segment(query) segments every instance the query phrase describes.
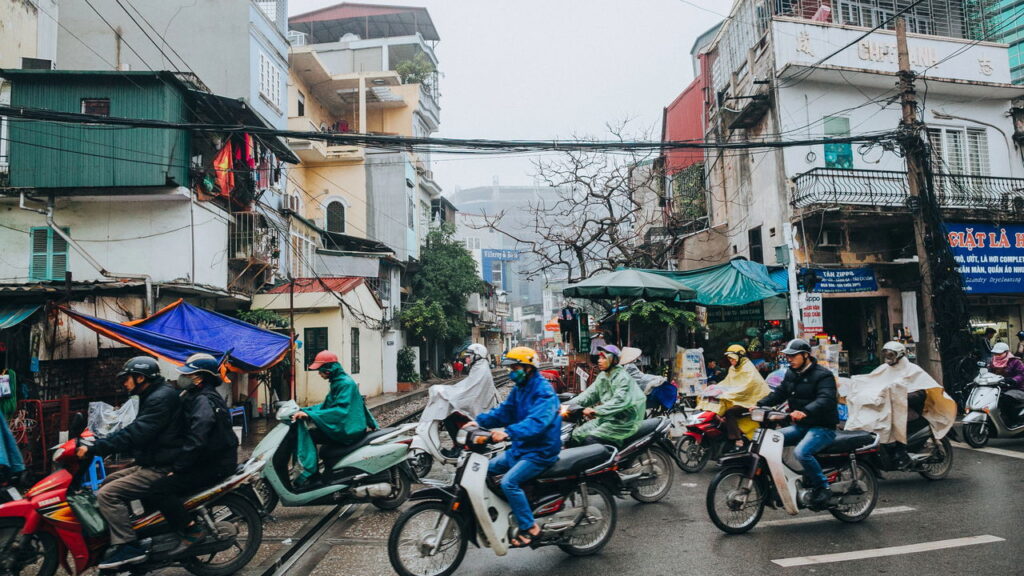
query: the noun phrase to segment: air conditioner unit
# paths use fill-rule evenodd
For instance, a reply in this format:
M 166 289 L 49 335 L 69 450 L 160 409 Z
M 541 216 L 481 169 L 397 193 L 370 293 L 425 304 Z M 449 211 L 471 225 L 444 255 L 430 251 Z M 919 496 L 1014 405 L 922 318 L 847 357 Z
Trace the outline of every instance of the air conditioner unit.
M 279 210 L 289 210 L 296 213 L 299 213 L 299 200 L 297 196 L 289 194 L 284 194 L 280 196 Z
M 837 247 L 841 246 L 841 235 L 839 231 L 835 230 L 826 230 L 828 229 L 820 231 L 820 238 L 818 243 L 818 247 L 826 248 L 827 247 Z

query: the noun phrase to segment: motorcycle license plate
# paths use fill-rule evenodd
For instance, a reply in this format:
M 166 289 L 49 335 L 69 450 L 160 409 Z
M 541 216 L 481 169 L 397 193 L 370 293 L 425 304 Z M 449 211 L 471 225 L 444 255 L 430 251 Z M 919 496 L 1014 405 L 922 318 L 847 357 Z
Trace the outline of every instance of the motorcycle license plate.
M 6 487 L 6 491 L 12 500 L 16 501 L 22 499 L 21 495 L 17 489 L 13 487 Z

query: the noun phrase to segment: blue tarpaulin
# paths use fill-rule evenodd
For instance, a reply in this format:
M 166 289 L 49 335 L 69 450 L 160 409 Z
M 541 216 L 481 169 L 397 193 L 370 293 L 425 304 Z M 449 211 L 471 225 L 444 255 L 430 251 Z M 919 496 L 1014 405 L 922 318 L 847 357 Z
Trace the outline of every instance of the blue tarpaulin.
M 221 314 L 193 306 L 179 300 L 147 318 L 122 324 L 93 317 L 65 308 L 60 309 L 72 318 L 100 334 L 119 342 L 179 365 L 194 353 L 207 353 L 219 357 L 230 351 L 229 366 L 236 371 L 251 372 L 265 370 L 280 361 L 289 349 L 291 341 L 288 336 L 269 331 Z
M 774 279 L 765 265 L 742 259 L 735 259 L 725 264 L 701 269 L 686 271 L 644 270 L 674 279 L 697 291 L 697 296 L 692 301 L 708 306 L 741 306 L 787 292 L 786 283 L 779 283 Z
M 10 328 L 18 324 L 26 319 L 39 309 L 40 305 L 10 305 L 6 306 L 0 306 L 0 330 Z

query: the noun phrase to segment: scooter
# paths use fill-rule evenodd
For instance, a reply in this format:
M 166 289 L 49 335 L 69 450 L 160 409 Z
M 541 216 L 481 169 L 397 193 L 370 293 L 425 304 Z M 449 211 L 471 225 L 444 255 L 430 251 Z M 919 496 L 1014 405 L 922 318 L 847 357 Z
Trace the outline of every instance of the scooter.
M 948 435 L 941 439 L 936 439 L 927 419 L 919 416 L 907 423 L 907 436 L 906 453 L 903 458 L 909 458 L 904 467 L 900 465 L 900 456 L 895 453 L 892 445 L 881 444 L 877 452 L 868 456 L 870 463 L 878 470 L 884 472 L 915 472 L 929 480 L 939 480 L 945 478 L 952 469 L 954 455 L 951 442 Z M 924 397 L 911 394 L 909 402 L 918 405 L 913 408 L 918 415 L 923 411 Z
M 688 418 L 685 425 L 686 431 L 676 442 L 674 453 L 678 465 L 686 473 L 697 473 L 704 469 L 711 459 L 719 460 L 727 450 L 736 444 L 728 439 L 724 418 L 711 410 L 705 410 L 696 413 Z
M 396 509 L 406 501 L 417 478 L 408 461 L 411 440 L 408 434 L 415 424 L 377 430 L 369 433 L 356 443 L 349 445 L 323 444 L 320 448 L 321 469 L 319 470 L 322 481 L 300 486 L 295 483 L 290 466 L 296 442 L 297 426 L 307 425 L 302 422 L 291 423 L 291 416 L 300 409 L 294 401 L 286 401 L 279 407 L 276 417 L 279 422 L 256 447 L 250 459 L 268 464 L 262 469 L 263 482 L 255 488 L 263 515 L 270 514 L 279 502 L 287 507 L 291 507 L 368 502 L 383 510 Z
M 793 456 L 791 447 L 784 448 L 784 438 L 778 427 L 790 418 L 787 413 L 755 407 L 750 415 L 760 426 L 747 453 L 725 456 L 720 461 L 722 468 L 709 485 L 706 500 L 707 511 L 713 523 L 722 531 L 731 534 L 746 533 L 758 523 L 766 506 L 784 509 L 790 516 L 809 506 L 811 489 L 803 486 L 802 468 Z M 875 433 L 856 431 L 838 431 L 834 442 L 816 455 L 829 484 L 831 495 L 824 507 L 835 517 L 843 522 L 854 523 L 864 520 L 871 514 L 878 500 L 877 473 L 867 457 L 878 450 L 879 438 Z
M 84 523 L 78 514 L 79 506 L 88 506 L 92 518 L 99 516 L 93 505 L 88 503 L 89 490 L 81 485 L 88 468 L 75 455 L 80 441 L 87 443 L 94 437 L 85 427 L 85 419 L 78 413 L 72 422 L 68 441 L 55 448 L 53 459 L 59 469 L 37 483 L 19 499 L 0 505 L 0 575 L 53 575 L 61 565 L 68 573 L 79 574 L 101 562 L 110 541 L 104 526 Z M 242 466 L 238 473 L 187 499 L 186 508 L 195 521 L 202 523 L 211 535 L 190 547 L 183 547 L 181 538 L 172 530 L 160 512 L 147 512 L 133 519 L 133 527 L 148 555 L 146 561 L 100 574 L 125 571 L 140 574 L 166 567 L 179 566 L 198 576 L 221 576 L 241 571 L 256 554 L 262 539 L 262 521 L 249 496 L 243 495 L 258 477 L 262 463 L 249 462 Z M 68 551 L 71 555 L 73 566 L 67 562 Z M 74 507 L 69 499 L 76 499 Z
M 458 450 L 454 455 L 442 449 L 441 430 L 445 423 L 449 423 L 457 430 L 472 419 L 461 412 L 453 412 L 444 420 L 417 424 L 410 446 L 410 465 L 418 478 L 424 479 L 430 471 L 435 461 L 445 467 L 453 468 L 457 465 L 459 458 Z
M 1024 405 L 1015 406 L 1010 414 L 1006 409 L 1006 400 L 1002 400 L 1004 388 L 1009 388 L 1004 385 L 1002 377 L 987 370 L 984 363 L 978 363 L 980 368 L 977 376 L 968 387 L 970 391 L 965 407 L 966 414 L 962 421 L 962 430 L 965 441 L 974 448 L 984 447 L 991 437 L 1014 438 L 1024 436 Z
M 455 477 L 449 486 L 424 488 L 410 497 L 418 503 L 404 512 L 394 523 L 388 541 L 388 555 L 392 567 L 401 576 L 448 576 L 460 566 L 470 542 L 479 547 L 489 548 L 498 556 L 506 556 L 517 533 L 511 511 L 497 482 L 487 476 L 489 458 L 504 447 L 491 441 L 491 432 L 481 428 L 464 428 L 457 434 L 457 442 L 463 449 Z M 610 540 L 616 528 L 617 510 L 613 493 L 618 490 L 619 479 L 615 471 L 616 449 L 607 446 L 593 445 L 562 450 L 557 462 L 536 478 L 523 486 L 541 532 L 530 544 L 530 549 L 553 545 L 574 556 L 585 556 L 598 553 Z
M 674 479 L 674 465 L 673 447 L 667 436 L 672 422 L 666 417 L 643 419 L 636 433 L 622 442 L 622 447 L 616 455 L 615 462 L 620 480 L 619 495 L 628 495 L 640 502 L 649 503 L 660 501 L 669 493 Z M 562 407 L 562 418 L 568 423 L 562 427 L 562 446 L 568 445 L 572 432 L 577 424 L 584 420 L 583 408 L 578 405 L 572 404 Z

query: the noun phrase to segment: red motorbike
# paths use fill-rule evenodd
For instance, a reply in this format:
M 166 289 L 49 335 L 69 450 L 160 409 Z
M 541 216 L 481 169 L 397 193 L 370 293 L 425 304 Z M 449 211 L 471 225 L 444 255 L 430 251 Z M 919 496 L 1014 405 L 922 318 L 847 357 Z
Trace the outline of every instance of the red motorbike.
M 87 442 L 94 436 L 85 427 L 84 416 L 76 414 L 71 426 L 70 439 L 56 448 L 53 458 L 57 470 L 37 483 L 20 498 L 0 505 L 0 576 L 27 575 L 52 576 L 60 565 L 70 574 L 78 574 L 100 563 L 109 544 L 109 536 L 93 522 L 91 534 L 68 500 L 70 496 L 78 503 L 89 499 L 76 497 L 88 494 L 81 482 L 89 470 L 75 454 L 80 442 Z M 181 539 L 168 525 L 160 512 L 146 512 L 133 519 L 133 527 L 149 554 L 144 562 L 110 571 L 138 574 L 169 566 L 181 566 L 197 576 L 225 576 L 241 570 L 255 555 L 263 538 L 260 514 L 243 491 L 251 490 L 250 483 L 257 478 L 263 463 L 251 460 L 243 466 L 240 472 L 216 485 L 189 498 L 185 506 L 195 520 L 204 524 L 210 536 L 190 547 L 180 549 Z M 67 561 L 69 551 L 73 565 Z
M 728 439 L 724 419 L 712 411 L 703 411 L 693 415 L 687 420 L 686 431 L 676 442 L 676 462 L 683 471 L 690 473 L 696 473 L 701 471 L 713 456 L 717 461 L 728 447 L 735 444 Z

